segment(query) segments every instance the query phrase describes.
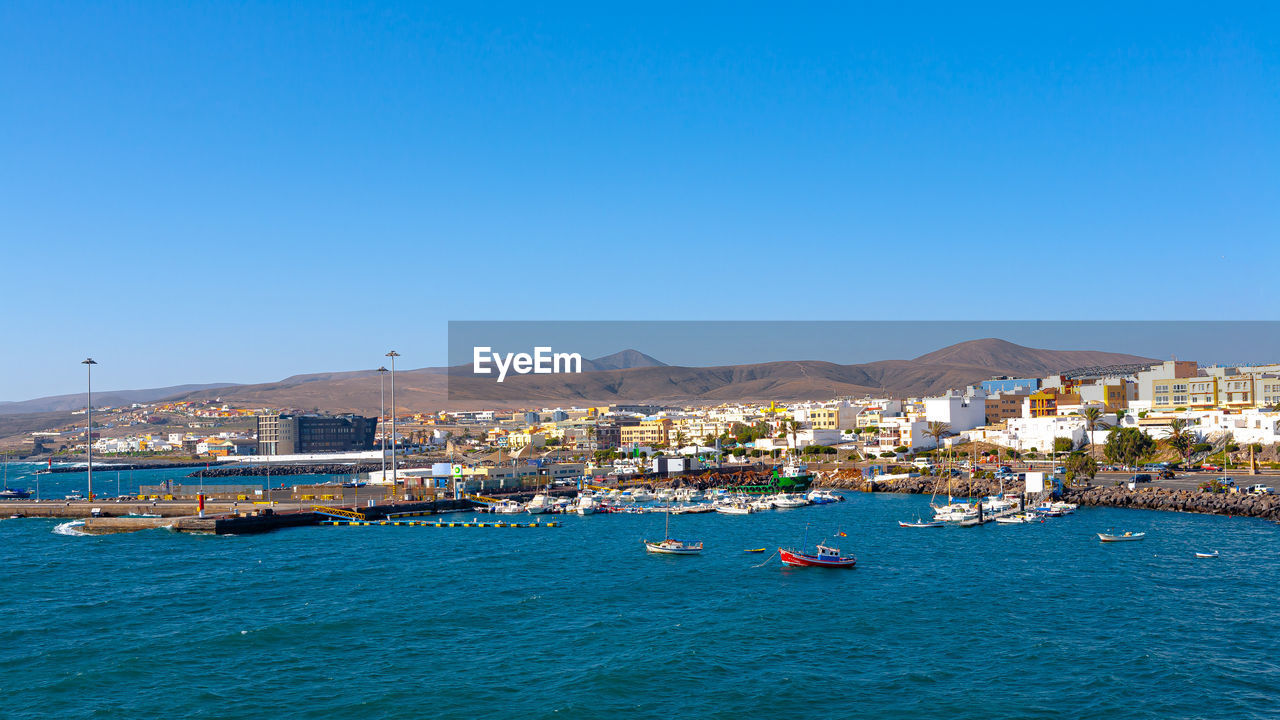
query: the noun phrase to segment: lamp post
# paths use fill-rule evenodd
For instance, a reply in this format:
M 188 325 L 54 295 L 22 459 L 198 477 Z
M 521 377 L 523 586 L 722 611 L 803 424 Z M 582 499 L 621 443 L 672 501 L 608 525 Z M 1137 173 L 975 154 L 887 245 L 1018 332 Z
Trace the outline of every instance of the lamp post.
M 80 363 L 86 365 L 87 373 L 86 421 L 86 444 L 88 499 L 92 502 L 94 498 L 92 482 L 92 441 L 91 396 L 91 376 L 92 366 L 98 364 L 91 358 L 87 358 Z
M 382 473 L 381 480 L 385 484 L 386 476 L 386 429 L 385 425 L 386 413 L 385 378 L 388 370 L 385 366 L 381 366 L 375 371 L 379 374 L 380 382 L 381 408 L 379 419 L 379 431 L 381 447 L 381 465 Z
M 393 350 L 388 352 L 385 356 L 391 358 L 391 366 L 390 370 L 391 384 L 391 403 L 392 407 L 391 420 L 392 464 L 392 474 L 393 496 L 395 495 L 398 489 L 396 446 L 396 430 L 395 426 L 396 416 L 395 381 L 395 358 L 399 357 L 399 353 Z

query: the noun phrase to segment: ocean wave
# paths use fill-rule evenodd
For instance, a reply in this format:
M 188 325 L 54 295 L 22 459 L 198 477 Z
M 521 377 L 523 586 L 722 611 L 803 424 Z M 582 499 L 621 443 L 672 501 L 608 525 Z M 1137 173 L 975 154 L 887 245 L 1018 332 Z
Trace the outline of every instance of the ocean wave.
M 57 524 L 52 531 L 55 534 L 71 536 L 86 536 L 89 534 L 78 529 L 86 524 L 83 520 L 74 520 Z

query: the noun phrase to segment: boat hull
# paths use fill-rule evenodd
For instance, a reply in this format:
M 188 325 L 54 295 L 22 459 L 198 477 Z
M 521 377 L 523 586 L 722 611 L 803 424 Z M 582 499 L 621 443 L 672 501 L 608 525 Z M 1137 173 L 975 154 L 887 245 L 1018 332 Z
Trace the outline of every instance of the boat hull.
M 644 541 L 647 552 L 655 554 L 682 555 L 695 555 L 701 553 L 702 549 L 701 543 L 693 544 L 686 544 L 682 546 L 674 546 L 661 542 L 656 542 Z
M 1138 533 L 1130 535 L 1111 535 L 1100 533 L 1098 535 L 1100 541 L 1104 543 L 1140 541 L 1145 539 L 1145 533 Z
M 779 554 L 783 563 L 790 566 L 799 567 L 849 568 L 854 568 L 857 559 L 852 557 L 835 559 L 821 559 L 817 556 L 784 549 L 780 549 Z

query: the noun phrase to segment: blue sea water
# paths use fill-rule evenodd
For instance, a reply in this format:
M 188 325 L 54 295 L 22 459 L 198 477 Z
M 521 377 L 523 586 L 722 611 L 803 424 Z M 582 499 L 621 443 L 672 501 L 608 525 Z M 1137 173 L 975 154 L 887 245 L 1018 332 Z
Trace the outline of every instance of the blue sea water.
M 325 475 L 317 474 L 295 475 L 203 477 L 202 467 L 160 468 L 133 470 L 114 470 L 119 463 L 94 461 L 93 490 L 95 497 L 102 498 L 137 493 L 140 486 L 161 484 L 167 480 L 191 487 L 202 485 L 245 485 L 262 487 L 268 480 L 272 488 L 297 484 L 351 481 L 352 475 Z M 88 495 L 88 478 L 81 462 L 74 465 L 73 472 L 37 473 L 47 466 L 36 463 L 10 463 L 3 470 L 8 487 L 26 489 L 32 493 L 32 497 L 44 500 L 61 500 L 68 494 L 77 491 Z
M 113 718 L 551 717 L 736 718 L 748 717 L 1269 718 L 1280 715 L 1279 633 L 1280 537 L 1274 524 L 1247 519 L 1094 508 L 1035 525 L 901 530 L 895 522 L 924 512 L 928 497 L 850 494 L 847 503 L 745 516 L 674 516 L 672 534 L 706 542 L 703 556 L 647 556 L 639 540 L 662 535 L 662 515 L 565 516 L 559 529 L 484 529 L 401 527 L 314 527 L 243 537 L 188 536 L 159 531 L 99 537 L 58 535 L 55 520 L 0 520 L 0 693 L 4 717 Z M 810 540 L 831 539 L 860 559 L 855 570 L 785 569 L 772 557 L 742 553 L 744 548 L 798 544 L 807 531 Z M 1110 528 L 1149 532 L 1145 542 L 1102 546 L 1093 533 Z M 1194 560 L 1194 550 L 1221 550 L 1216 560 Z

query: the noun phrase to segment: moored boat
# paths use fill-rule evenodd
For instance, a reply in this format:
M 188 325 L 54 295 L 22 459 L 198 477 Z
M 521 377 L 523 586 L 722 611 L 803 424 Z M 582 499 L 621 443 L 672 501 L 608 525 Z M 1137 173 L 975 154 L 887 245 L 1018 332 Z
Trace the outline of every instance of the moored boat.
M 1134 533 L 1130 532 L 1126 532 L 1122 535 L 1102 533 L 1097 534 L 1100 541 L 1105 543 L 1110 542 L 1116 542 L 1139 541 L 1145 539 L 1145 532 Z
M 520 503 L 510 500 L 504 500 L 497 503 L 492 506 L 492 512 L 499 514 L 517 514 L 524 510 Z
M 666 521 L 663 540 L 656 542 L 644 540 L 647 552 L 658 554 L 687 555 L 698 554 L 703 550 L 703 543 L 699 541 L 689 541 L 672 538 L 669 533 L 670 523 L 670 514 L 669 510 L 666 514 Z
M 940 520 L 926 521 L 918 518 L 913 522 L 898 521 L 899 527 L 910 528 L 933 528 L 942 527 L 946 524 Z
M 807 525 L 800 550 L 788 548 L 779 548 L 779 557 L 784 564 L 789 566 L 802 567 L 852 568 L 856 563 L 856 558 L 852 556 L 843 556 L 839 548 L 820 543 L 816 545 L 813 553 L 807 552 L 807 543 L 808 527 Z M 836 536 L 845 536 L 842 531 Z
M 1195 555 L 1196 558 L 1215 558 L 1219 557 L 1219 552 L 1216 550 L 1210 553 L 1196 552 Z
M 662 554 L 685 555 L 699 554 L 703 548 L 702 542 L 693 542 L 669 538 L 658 542 L 644 541 L 648 553 Z
M 810 504 L 809 500 L 803 495 L 799 494 L 780 493 L 769 498 L 773 506 L 778 509 L 787 509 L 803 507 Z
M 1006 515 L 995 518 L 995 522 L 999 524 L 1021 524 L 1042 521 L 1034 515 L 1026 514 L 1016 514 L 1014 515 Z
M 852 556 L 843 556 L 838 548 L 818 544 L 813 554 L 791 549 L 779 548 L 779 554 L 783 563 L 790 566 L 800 567 L 853 568 L 856 563 L 856 558 Z

